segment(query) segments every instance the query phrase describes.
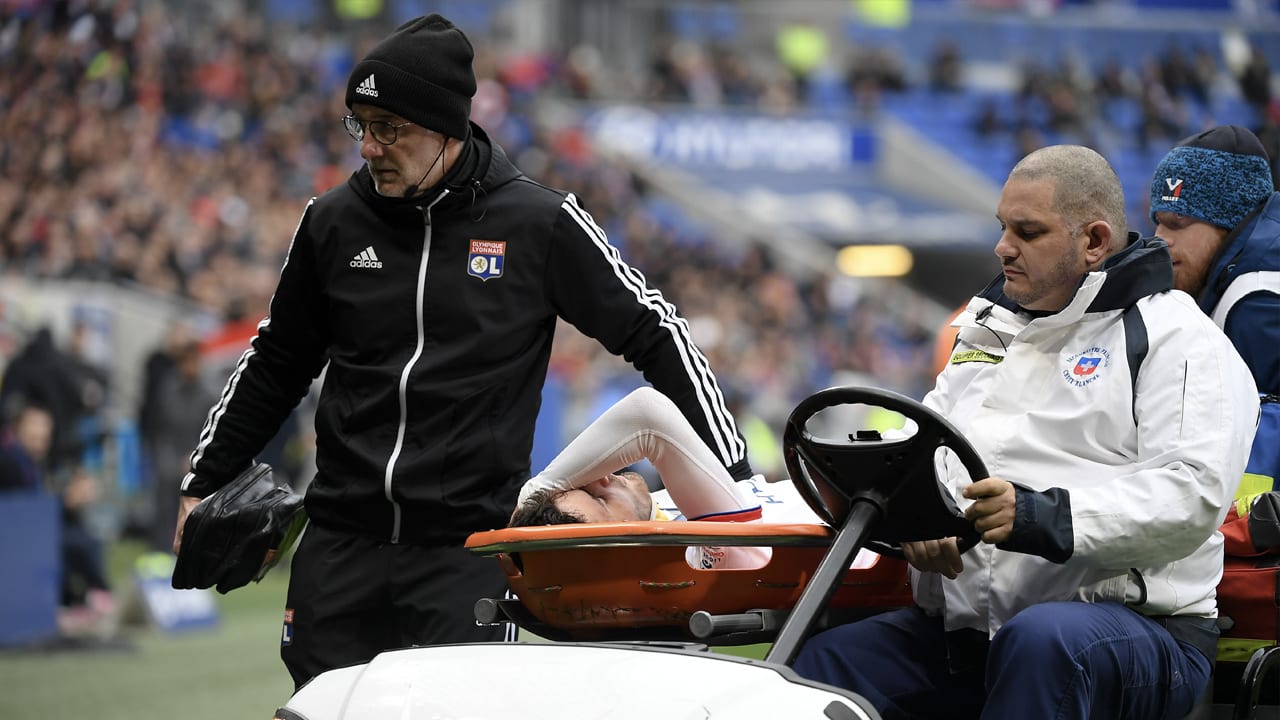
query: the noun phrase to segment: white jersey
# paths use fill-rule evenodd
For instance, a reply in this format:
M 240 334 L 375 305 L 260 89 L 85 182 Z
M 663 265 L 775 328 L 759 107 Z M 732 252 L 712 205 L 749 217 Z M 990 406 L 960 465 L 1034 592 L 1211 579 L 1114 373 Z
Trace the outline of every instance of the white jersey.
M 761 509 L 761 521 L 768 523 L 801 523 L 822 524 L 822 520 L 813 512 L 793 484 L 788 481 L 768 482 L 760 475 L 736 483 L 738 497 L 750 499 L 751 504 Z M 688 519 L 673 500 L 669 491 L 665 488 L 652 493 L 656 507 L 672 520 L 684 520 Z
M 825 524 L 812 510 L 790 480 L 767 482 L 760 475 L 736 483 L 740 496 L 753 498 L 761 510 L 760 522 L 784 524 Z M 701 552 L 690 556 L 691 565 L 704 568 L 753 568 L 765 565 L 770 557 L 769 548 L 724 547 L 720 548 L 690 548 Z M 687 520 L 666 489 L 652 493 L 658 511 L 673 520 Z M 851 569 L 865 569 L 874 565 L 879 555 L 862 548 L 851 563 Z M 732 558 L 735 553 L 744 554 L 743 558 Z

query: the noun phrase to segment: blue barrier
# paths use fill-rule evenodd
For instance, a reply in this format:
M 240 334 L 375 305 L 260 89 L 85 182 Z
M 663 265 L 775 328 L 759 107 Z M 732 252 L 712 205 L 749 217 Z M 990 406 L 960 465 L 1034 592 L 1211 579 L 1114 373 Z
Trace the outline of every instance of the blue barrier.
M 60 535 L 61 525 L 59 503 L 56 497 L 40 493 L 13 492 L 0 494 L 0 581 L 6 588 L 0 592 L 0 646 L 11 646 L 37 643 L 57 635 L 57 616 L 61 570 Z

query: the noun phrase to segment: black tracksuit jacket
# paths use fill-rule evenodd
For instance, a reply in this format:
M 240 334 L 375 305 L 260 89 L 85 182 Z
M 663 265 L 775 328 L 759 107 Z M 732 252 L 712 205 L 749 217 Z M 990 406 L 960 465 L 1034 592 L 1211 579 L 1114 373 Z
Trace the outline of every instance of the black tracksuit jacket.
M 454 545 L 474 531 L 505 526 L 521 484 L 528 476 L 534 429 L 558 315 L 642 371 L 647 381 L 674 401 L 737 480 L 750 476 L 744 443 L 703 354 L 693 345 L 686 320 L 624 260 L 573 196 L 544 187 L 522 175 L 478 126 L 445 181 L 419 200 L 388 199 L 375 193 L 367 167 L 307 205 L 295 234 L 266 320 L 236 367 L 201 434 L 182 493 L 203 498 L 247 466 L 325 369 L 316 417 L 317 471 L 304 503 L 313 523 L 393 542 Z

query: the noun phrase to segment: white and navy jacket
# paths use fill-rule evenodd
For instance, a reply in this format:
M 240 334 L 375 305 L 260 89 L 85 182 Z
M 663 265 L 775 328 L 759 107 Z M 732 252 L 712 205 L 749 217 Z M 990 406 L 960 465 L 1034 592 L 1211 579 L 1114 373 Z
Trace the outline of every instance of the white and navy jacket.
M 528 477 L 534 427 L 558 316 L 641 370 L 648 382 L 671 398 L 733 477 L 751 476 L 744 443 L 705 357 L 692 342 L 688 325 L 671 304 L 623 259 L 573 195 L 549 189 L 523 176 L 474 124 L 473 135 L 443 184 L 416 201 L 376 195 L 367 168 L 308 204 L 295 233 L 267 318 L 234 371 L 195 448 L 183 494 L 203 497 L 227 482 L 257 454 L 327 366 L 316 414 L 316 477 L 307 490 L 306 509 L 313 523 L 394 542 L 457 543 L 474 531 L 505 526 L 522 481 Z
M 1260 393 L 1280 397 L 1280 192 L 1276 192 L 1227 235 L 1222 249 L 1207 275 L 1207 281 L 1198 299 L 1199 305 L 1229 337 L 1252 371 Z
M 1258 396 L 1249 371 L 1223 334 L 1187 294 L 1172 289 L 1172 267 L 1167 247 L 1157 239 L 1142 241 L 1134 238 L 1129 247 L 1109 259 L 1102 269 L 1087 274 L 1071 302 L 1061 312 L 1037 317 L 1021 311 L 1002 294 L 1003 276 L 973 299 L 953 324 L 959 328 L 955 350 L 925 404 L 945 415 L 973 444 L 991 474 L 1018 487 L 1014 534 L 1000 546 L 981 544 L 963 556 L 964 570 L 955 580 L 912 571 L 918 604 L 944 614 L 946 630 L 977 630 L 991 635 L 1020 610 L 1044 601 L 1119 601 L 1148 616 L 1216 617 L 1215 588 L 1223 568 L 1222 538 L 1218 531 L 1244 468 L 1258 417 Z M 957 467 L 948 467 L 949 483 L 962 508 L 968 504 L 958 492 L 970 479 Z

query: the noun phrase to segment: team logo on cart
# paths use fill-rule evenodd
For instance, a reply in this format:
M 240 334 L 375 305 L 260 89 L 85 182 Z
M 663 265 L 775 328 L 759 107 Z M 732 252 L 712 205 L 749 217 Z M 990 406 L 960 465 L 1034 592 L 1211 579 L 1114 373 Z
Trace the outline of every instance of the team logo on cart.
M 1071 384 L 1078 387 L 1084 387 L 1101 377 L 1101 371 L 1110 365 L 1110 353 L 1106 348 L 1093 347 L 1081 353 L 1077 353 L 1068 358 L 1066 363 L 1067 368 L 1062 371 L 1063 377 Z
M 485 281 L 502 276 L 505 259 L 505 241 L 492 241 L 471 239 L 470 244 L 470 250 L 468 260 L 468 273 Z

